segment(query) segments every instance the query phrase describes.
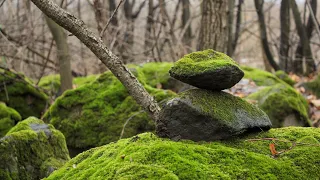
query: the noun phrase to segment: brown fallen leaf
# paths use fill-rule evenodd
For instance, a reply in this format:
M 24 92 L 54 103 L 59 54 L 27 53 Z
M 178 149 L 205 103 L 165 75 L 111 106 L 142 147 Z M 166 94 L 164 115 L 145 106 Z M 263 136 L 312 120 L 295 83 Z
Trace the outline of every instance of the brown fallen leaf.
M 270 151 L 272 155 L 272 156 L 276 156 L 278 153 L 275 148 L 275 144 L 271 143 L 269 145 Z

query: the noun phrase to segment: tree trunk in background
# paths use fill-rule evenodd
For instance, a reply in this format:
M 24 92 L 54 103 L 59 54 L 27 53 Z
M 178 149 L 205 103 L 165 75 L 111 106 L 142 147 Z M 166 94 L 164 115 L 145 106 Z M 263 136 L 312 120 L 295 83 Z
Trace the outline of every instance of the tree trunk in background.
M 199 37 L 197 49 L 200 50 L 209 49 L 213 49 L 221 52 L 225 52 L 226 46 L 225 35 L 226 37 L 226 31 L 225 27 L 226 23 L 226 6 L 227 4 L 225 0 L 203 0 L 201 7 L 202 7 L 202 14 Z
M 183 35 L 183 39 L 182 40 L 184 45 L 187 45 L 189 47 L 191 46 L 192 35 L 191 22 L 189 22 L 190 20 L 190 1 L 188 0 L 181 0 L 182 8 L 182 12 L 181 16 L 182 22 L 182 27 L 183 31 L 185 28 L 185 31 Z M 186 49 L 190 49 L 191 48 L 188 48 Z
M 273 68 L 274 70 L 278 70 L 280 69 L 276 62 L 275 61 L 272 54 L 268 44 L 268 40 L 267 36 L 266 27 L 264 16 L 263 7 L 264 1 L 262 0 L 254 0 L 255 4 L 256 10 L 258 17 L 260 32 L 260 37 L 263 48 L 263 50 L 270 64 Z
M 233 35 L 233 25 L 234 15 L 234 11 L 235 1 L 233 0 L 228 0 L 228 27 L 227 25 L 228 29 L 228 33 L 227 50 L 227 56 L 228 54 L 231 58 L 232 57 L 234 50 L 231 48 L 233 48 L 232 43 L 234 38 Z
M 283 0 L 281 1 L 280 14 L 280 28 L 281 26 L 280 32 L 281 30 L 280 39 L 280 63 L 279 61 L 280 67 L 281 69 L 287 72 L 289 71 L 288 66 L 289 51 L 290 45 L 289 41 L 290 35 L 290 1 L 292 0 Z
M 148 13 L 146 25 L 145 40 L 144 45 L 144 49 L 147 50 L 151 48 L 152 46 L 153 41 L 152 40 L 152 30 L 154 14 L 154 9 L 153 0 L 148 0 Z M 149 57 L 150 51 L 145 51 L 144 55 Z
M 310 14 L 308 19 L 307 26 L 307 27 L 302 23 L 299 10 L 295 0 L 291 0 L 291 6 L 294 19 L 300 40 L 299 44 L 296 51 L 295 58 L 293 65 L 293 69 L 295 73 L 302 74 L 308 74 L 314 72 L 316 69 L 315 63 L 313 57 L 310 45 L 310 40 L 314 26 L 311 15 Z M 312 0 L 311 3 L 312 9 L 316 14 L 317 8 L 317 2 L 316 0 Z M 305 71 L 304 68 L 304 63 L 305 65 Z
M 242 8 L 243 0 L 238 0 L 237 14 L 236 17 L 236 26 L 235 24 L 236 28 L 234 38 L 232 44 L 232 49 L 231 47 L 232 52 L 230 53 L 232 57 L 234 53 L 235 52 L 239 36 L 240 36 L 240 28 L 242 16 L 241 17 Z
M 49 28 L 51 32 L 57 48 L 57 56 L 59 63 L 60 83 L 61 84 L 60 89 L 60 93 L 62 93 L 66 90 L 68 89 L 72 89 L 72 83 L 71 64 L 69 50 L 67 42 L 67 37 L 62 27 L 61 27 L 52 20 L 46 16 L 46 21 Z

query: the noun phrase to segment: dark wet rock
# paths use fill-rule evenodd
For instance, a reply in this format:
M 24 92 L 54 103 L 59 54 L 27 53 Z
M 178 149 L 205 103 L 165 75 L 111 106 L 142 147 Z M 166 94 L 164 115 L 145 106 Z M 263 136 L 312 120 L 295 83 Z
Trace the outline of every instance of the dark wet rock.
M 255 106 L 239 98 L 224 92 L 217 92 L 199 89 L 192 89 L 178 95 L 178 97 L 174 98 L 167 102 L 160 114 L 160 120 L 162 121 L 157 128 L 157 133 L 162 137 L 168 137 L 174 139 L 188 139 L 196 141 L 210 141 L 220 139 L 225 139 L 254 131 L 268 130 L 272 125 L 267 115 L 261 110 Z
M 0 139 L 0 179 L 3 180 L 11 179 L 15 180 L 22 179 L 41 179 L 48 176 L 50 174 L 55 170 L 61 167 L 64 163 L 70 159 L 63 134 L 57 130 L 51 125 L 47 125 L 41 120 L 34 117 L 31 117 L 20 122 L 9 131 L 4 137 Z
M 243 71 L 239 67 L 231 58 L 224 54 L 210 49 L 204 51 L 196 52 L 186 55 L 181 59 L 176 62 L 169 72 L 171 76 L 183 82 L 199 88 L 213 90 L 220 90 L 227 89 L 233 86 L 238 82 L 239 82 L 244 75 Z

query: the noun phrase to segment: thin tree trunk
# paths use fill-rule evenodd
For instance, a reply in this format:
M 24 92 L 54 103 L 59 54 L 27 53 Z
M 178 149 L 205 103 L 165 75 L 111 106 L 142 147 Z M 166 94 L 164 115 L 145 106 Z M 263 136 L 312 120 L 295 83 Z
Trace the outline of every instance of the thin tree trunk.
M 281 1 L 280 14 L 280 24 L 281 28 L 280 41 L 280 63 L 279 61 L 280 67 L 281 69 L 287 72 L 289 71 L 288 66 L 288 62 L 290 43 L 289 44 L 290 32 L 290 1 L 292 0 L 283 0 Z
M 233 13 L 235 2 L 234 0 L 228 0 L 228 27 L 227 25 L 228 29 L 228 33 L 227 50 L 227 54 L 232 57 L 234 49 L 233 51 L 232 47 L 233 48 L 232 44 L 234 36 L 233 38 L 233 27 L 234 13 Z
M 72 79 L 71 66 L 69 50 L 67 42 L 67 37 L 62 27 L 61 27 L 52 20 L 46 16 L 46 20 L 49 28 L 51 32 L 57 48 L 57 56 L 59 63 L 60 82 L 61 84 L 60 89 L 60 93 L 62 93 L 66 90 L 68 89 L 72 89 Z
M 236 18 L 236 28 L 234 38 L 232 44 L 232 50 L 231 48 L 232 52 L 230 53 L 232 57 L 234 53 L 235 52 L 238 41 L 240 34 L 240 28 L 242 16 L 241 17 L 242 8 L 243 0 L 239 0 L 238 2 L 238 6 Z
M 181 17 L 182 21 L 182 29 L 186 27 L 186 30 L 184 34 L 183 35 L 183 43 L 188 46 L 191 46 L 192 31 L 191 27 L 191 23 L 187 22 L 190 21 L 190 1 L 188 0 L 181 0 L 182 6 L 182 13 Z
M 144 109 L 148 113 L 156 120 L 156 125 L 162 125 L 158 120 L 158 116 L 160 109 L 159 105 L 157 103 L 154 99 L 144 88 L 138 81 L 136 77 L 125 67 L 121 60 L 110 51 L 99 37 L 95 36 L 93 32 L 90 31 L 84 23 L 84 22 L 76 18 L 76 17 L 62 9 L 57 5 L 50 0 L 31 0 L 41 11 L 51 18 L 57 23 L 64 28 L 70 32 L 78 38 L 107 66 L 110 70 L 122 83 L 127 89 L 129 93 Z
M 311 25 L 312 24 L 313 24 L 312 19 L 309 18 L 308 23 L 309 25 L 309 29 L 307 32 L 305 27 L 302 23 L 300 13 L 298 9 L 298 7 L 295 1 L 296 0 L 291 0 L 291 7 L 295 22 L 297 31 L 300 38 L 300 42 L 298 43 L 302 46 L 299 48 L 298 46 L 296 53 L 296 55 L 293 67 L 294 67 L 294 72 L 300 74 L 308 74 L 315 71 L 316 69 L 315 63 L 313 57 L 310 45 L 309 39 L 311 36 L 313 30 L 313 26 Z M 305 69 L 304 71 L 303 64 L 305 64 Z M 316 0 L 312 2 L 316 4 Z M 310 21 L 311 24 L 309 22 Z
M 148 13 L 146 25 L 145 39 L 144 48 L 146 50 L 150 48 L 151 48 L 153 42 L 152 39 L 152 32 L 151 32 L 152 30 L 154 14 L 153 0 L 148 0 Z M 149 56 L 150 52 L 149 51 L 145 51 L 144 55 L 147 56 Z
M 256 0 L 254 1 L 255 3 L 256 10 L 258 17 L 259 22 L 260 34 L 261 41 L 263 48 L 263 50 L 270 64 L 274 69 L 274 70 L 278 70 L 280 69 L 276 62 L 275 61 L 272 54 L 268 44 L 268 40 L 267 36 L 266 27 L 264 16 L 263 7 L 264 1 L 262 0 Z
M 201 21 L 199 38 L 197 50 L 212 49 L 222 52 L 225 52 L 225 45 L 226 47 L 225 37 L 226 33 L 224 28 L 226 23 L 226 17 L 225 19 L 226 11 L 226 1 L 224 0 L 203 0 L 202 5 L 202 16 Z

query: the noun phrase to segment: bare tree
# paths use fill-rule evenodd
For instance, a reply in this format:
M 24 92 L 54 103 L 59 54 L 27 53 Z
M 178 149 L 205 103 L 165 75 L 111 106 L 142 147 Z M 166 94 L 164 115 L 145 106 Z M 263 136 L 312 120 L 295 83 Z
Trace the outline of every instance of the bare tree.
M 233 9 L 234 11 L 235 1 L 233 0 L 228 0 L 228 14 L 227 19 L 228 17 L 228 23 L 227 21 L 228 25 L 227 27 L 228 29 L 228 33 L 227 50 L 227 54 L 230 56 L 232 56 L 234 50 L 232 49 L 233 47 L 232 45 L 234 37 L 233 36 L 233 23 L 234 17 L 234 13 Z
M 287 72 L 289 71 L 288 66 L 289 51 L 290 45 L 289 41 L 290 35 L 290 0 L 283 0 L 281 1 L 280 14 L 280 32 L 281 30 L 280 39 L 280 63 L 279 61 L 280 67 L 281 69 Z
M 71 64 L 69 50 L 69 48 L 67 42 L 67 37 L 64 31 L 64 29 L 57 24 L 52 20 L 46 16 L 46 20 L 49 28 L 51 32 L 57 48 L 57 58 L 59 62 L 59 69 L 61 86 L 60 87 L 60 93 L 62 93 L 66 90 L 68 89 L 72 89 L 72 83 Z
M 109 50 L 100 38 L 94 35 L 86 26 L 83 21 L 80 20 L 73 15 L 67 12 L 62 9 L 57 5 L 50 0 L 31 0 L 40 10 L 57 23 L 64 28 L 70 32 L 80 40 L 99 58 L 122 83 L 127 89 L 130 95 L 143 107 L 145 111 L 151 115 L 156 122 L 156 125 L 161 127 L 161 122 L 158 122 L 158 116 L 160 109 L 159 105 L 157 103 L 154 99 L 145 89 L 139 82 L 135 76 L 124 65 L 120 59 Z
M 312 16 L 310 15 L 307 23 L 307 27 L 302 23 L 300 13 L 298 9 L 298 7 L 295 1 L 296 0 L 291 0 L 291 7 L 294 19 L 300 40 L 298 47 L 297 47 L 295 59 L 293 64 L 294 70 L 294 72 L 301 74 L 308 74 L 315 71 L 316 69 L 315 63 L 313 57 L 310 45 L 310 39 L 312 35 L 312 32 L 314 28 L 314 24 L 312 20 Z M 313 12 L 316 12 L 317 1 L 313 0 L 312 2 Z M 305 63 L 305 69 L 303 68 Z
M 201 7 L 202 7 L 202 15 L 200 27 L 200 31 L 197 49 L 199 50 L 208 49 L 208 48 L 216 50 L 221 52 L 225 52 L 226 46 L 225 36 L 226 34 L 225 30 L 226 20 L 226 5 L 227 5 L 225 0 L 203 0 Z
M 263 48 L 263 50 L 267 59 L 270 64 L 274 69 L 274 70 L 278 70 L 280 69 L 278 65 L 275 61 L 268 44 L 268 40 L 267 36 L 266 27 L 264 16 L 263 6 L 264 2 L 264 0 L 256 0 L 254 1 L 255 3 L 256 10 L 258 17 L 259 26 L 260 32 L 260 37 Z
M 190 10 L 190 1 L 188 0 L 180 0 L 182 5 L 182 12 L 181 16 L 182 22 L 182 29 L 186 28 L 186 29 L 183 35 L 183 43 L 188 46 L 191 46 L 192 31 L 191 26 L 191 22 L 188 21 L 191 21 Z
M 240 34 L 240 27 L 242 18 L 241 14 L 242 12 L 242 8 L 243 0 L 238 0 L 237 11 L 236 19 L 235 32 L 234 37 L 232 42 L 232 46 L 230 54 L 231 58 L 233 56 L 234 52 L 236 49 L 238 42 L 238 41 Z

